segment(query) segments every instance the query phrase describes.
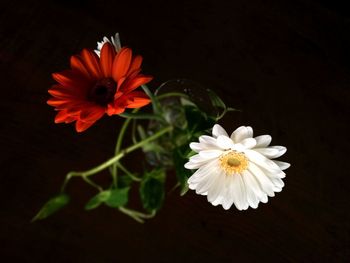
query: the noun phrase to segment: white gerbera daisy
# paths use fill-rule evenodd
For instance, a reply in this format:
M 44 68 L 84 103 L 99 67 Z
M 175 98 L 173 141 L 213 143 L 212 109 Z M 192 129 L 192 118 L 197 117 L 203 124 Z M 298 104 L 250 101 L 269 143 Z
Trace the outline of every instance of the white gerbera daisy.
M 288 168 L 291 164 L 285 162 L 270 160 L 282 156 L 286 151 L 286 147 L 280 146 L 269 146 L 272 138 L 268 135 L 264 135 L 253 138 L 253 131 L 251 127 L 242 126 L 236 129 L 229 138 L 227 133 L 220 125 L 216 124 L 212 130 L 213 137 L 205 135 L 199 137 L 199 143 L 195 142 L 190 144 L 190 148 L 198 153 L 190 158 L 184 167 L 188 169 L 198 169 L 188 180 L 189 188 L 196 191 L 197 194 L 206 195 L 209 202 L 215 206 L 222 205 L 224 209 L 228 209 L 234 204 L 238 210 L 246 210 L 249 206 L 253 208 L 257 208 L 259 202 L 267 203 L 268 196 L 273 197 L 275 192 L 280 192 L 284 185 L 282 180 L 285 176 L 284 170 Z
M 111 43 L 114 47 L 117 53 L 121 48 L 121 44 L 120 40 L 119 33 L 116 33 L 114 37 L 112 35 L 110 40 L 106 37 L 105 36 L 101 42 L 97 42 L 97 48 L 98 49 L 94 50 L 97 55 L 100 56 L 101 49 L 103 45 L 107 42 Z

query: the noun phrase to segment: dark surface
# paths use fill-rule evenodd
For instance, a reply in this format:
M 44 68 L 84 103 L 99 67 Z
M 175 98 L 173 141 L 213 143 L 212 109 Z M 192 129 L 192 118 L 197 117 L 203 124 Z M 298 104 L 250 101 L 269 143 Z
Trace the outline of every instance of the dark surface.
M 1 174 L 0 247 L 2 262 L 195 262 L 283 261 L 292 262 L 344 262 L 350 259 L 349 196 L 349 137 L 347 127 L 349 121 L 350 13 L 346 5 L 332 1 L 255 1 L 234 0 L 226 3 L 179 1 L 174 6 L 162 1 L 142 4 L 117 1 L 67 1 L 41 3 L 3 1 L 0 9 L 1 109 Z M 288 153 L 282 158 L 293 165 L 287 171 L 284 190 L 257 209 L 240 212 L 233 208 L 229 211 L 209 205 L 205 198 L 191 192 L 181 199 L 176 191 L 168 194 L 165 205 L 156 218 L 142 225 L 111 209 L 100 208 L 91 212 L 83 212 L 84 204 L 94 192 L 90 187 L 76 180 L 68 187 L 74 201 L 68 207 L 48 220 L 31 224 L 30 220 L 43 203 L 58 190 L 65 174 L 70 170 L 86 169 L 109 158 L 113 151 L 116 133 L 122 121 L 117 117 L 106 117 L 83 134 L 76 134 L 71 125 L 57 125 L 53 124 L 54 112 L 46 103 L 48 97 L 47 90 L 53 83 L 50 74 L 67 68 L 69 57 L 85 47 L 95 48 L 95 42 L 118 31 L 121 33 L 122 42 L 144 56 L 144 71 L 155 76 L 152 88 L 171 78 L 183 77 L 195 80 L 215 90 L 232 106 L 244 109 L 243 113 L 230 114 L 221 123 L 230 132 L 240 125 L 252 125 L 256 135 L 268 133 L 272 135 L 274 144 L 288 146 Z M 140 163 L 140 155 L 128 160 L 129 164 Z

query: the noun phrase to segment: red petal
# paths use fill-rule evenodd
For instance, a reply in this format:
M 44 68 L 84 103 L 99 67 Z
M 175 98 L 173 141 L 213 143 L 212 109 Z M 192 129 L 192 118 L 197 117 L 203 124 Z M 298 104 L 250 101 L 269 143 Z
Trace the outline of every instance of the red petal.
M 85 49 L 84 48 L 81 54 L 82 54 L 82 58 L 87 68 L 90 73 L 94 78 L 98 79 L 102 77 L 98 56 L 92 51 Z
M 71 89 L 69 89 L 62 87 L 64 86 L 59 85 L 54 85 L 50 90 L 49 88 L 48 93 L 54 97 L 62 99 L 77 99 L 78 95 L 77 97 L 78 94 L 73 92 L 75 90 Z
M 109 104 L 107 110 L 108 111 L 106 111 L 109 116 L 122 113 L 125 111 L 125 107 L 124 107 L 120 105 L 116 106 L 115 104 Z
M 56 116 L 55 119 L 55 123 L 60 123 L 65 122 L 69 117 L 70 119 L 70 117 L 65 110 L 61 110 L 63 111 L 59 111 Z
M 143 58 L 141 57 L 143 56 L 138 55 L 134 58 L 133 59 L 127 74 L 128 75 L 135 71 L 139 71 L 142 63 Z
M 63 86 L 70 89 L 74 89 L 75 91 L 73 92 L 79 92 L 78 89 L 80 90 L 84 90 L 88 88 L 90 84 L 88 80 L 81 75 L 71 70 L 66 70 L 61 72 L 55 73 L 52 74 L 53 79 Z
M 75 55 L 73 57 L 72 55 L 70 61 L 71 67 L 72 69 L 77 71 L 79 72 L 87 78 L 91 78 L 91 75 L 90 75 L 88 70 L 84 64 L 82 60 L 79 56 Z
M 149 82 L 154 78 L 151 76 L 138 75 L 136 77 L 124 82 L 122 86 L 120 87 L 120 91 L 125 92 L 123 93 L 128 93 L 134 90 L 140 86 Z
M 112 76 L 115 81 L 118 82 L 119 79 L 125 76 L 129 69 L 132 57 L 132 53 L 131 49 L 127 48 L 123 48 L 116 54 L 118 55 L 114 58 L 112 70 Z
M 78 132 L 82 132 L 84 131 L 93 125 L 96 122 L 86 122 L 79 120 L 77 120 L 76 125 L 76 131 Z
M 103 46 L 101 50 L 100 61 L 101 69 L 104 77 L 111 77 L 112 70 L 113 60 L 115 56 L 115 50 L 111 45 L 110 43 L 106 42 Z
M 105 109 L 102 107 L 98 106 L 94 106 L 89 108 L 83 109 L 80 113 L 80 118 L 82 121 L 89 122 L 94 122 L 101 118 L 104 114 L 105 113 Z
M 49 105 L 55 107 L 69 104 L 71 101 L 66 99 L 52 98 L 48 100 L 47 103 Z
M 140 91 L 134 91 L 129 93 L 125 96 L 128 98 L 127 106 L 125 107 L 130 108 L 139 108 L 144 106 L 150 103 L 151 101 L 147 95 L 144 92 Z

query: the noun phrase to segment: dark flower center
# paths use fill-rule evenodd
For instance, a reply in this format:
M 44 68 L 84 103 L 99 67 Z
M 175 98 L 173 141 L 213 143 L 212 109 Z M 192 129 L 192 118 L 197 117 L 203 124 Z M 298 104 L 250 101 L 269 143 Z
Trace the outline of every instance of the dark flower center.
M 109 103 L 113 101 L 116 90 L 116 84 L 112 78 L 105 78 L 97 81 L 90 91 L 88 95 L 88 99 L 102 106 L 106 106 Z

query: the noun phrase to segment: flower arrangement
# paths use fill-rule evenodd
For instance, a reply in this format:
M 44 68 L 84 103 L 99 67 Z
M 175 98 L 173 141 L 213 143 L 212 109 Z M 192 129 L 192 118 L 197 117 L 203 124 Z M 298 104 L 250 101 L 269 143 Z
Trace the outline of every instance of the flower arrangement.
M 32 220 L 44 219 L 67 205 L 70 198 L 65 188 L 72 178 L 79 178 L 96 189 L 96 193 L 85 205 L 86 210 L 94 209 L 103 204 L 119 211 L 142 223 L 146 219 L 154 217 L 162 205 L 165 197 L 165 189 L 164 184 L 169 170 L 175 171 L 180 195 L 184 195 L 190 188 L 198 194 L 207 196 L 207 200 L 213 205 L 220 205 L 227 210 L 234 206 L 239 210 L 258 207 L 259 202 L 266 203 L 276 192 L 280 192 L 284 185 L 282 180 L 285 176 L 284 170 L 291 166 L 287 163 L 275 160 L 286 152 L 286 148 L 282 146 L 270 146 L 272 136 L 264 135 L 253 137 L 253 128 L 244 126 L 239 127 L 230 135 L 217 123 L 226 113 L 235 109 L 228 107 L 212 90 L 204 89 L 197 84 L 188 80 L 174 80 L 166 82 L 153 92 L 147 85 L 153 77 L 141 73 L 142 56 L 133 54 L 130 48 L 121 46 L 119 35 L 109 38 L 104 37 L 95 50 L 83 49 L 79 55 L 73 55 L 70 60 L 70 69 L 51 75 L 57 83 L 49 89 L 50 98 L 47 103 L 57 111 L 54 123 L 74 123 L 77 132 L 84 132 L 106 114 L 110 116 L 115 115 L 126 119 L 120 128 L 115 148 L 115 155 L 105 162 L 89 170 L 77 172 L 69 172 L 66 176 L 59 194 L 49 200 Z M 147 165 L 141 174 L 123 165 L 123 158 L 139 148 L 143 151 Z M 140 198 L 144 211 L 139 211 L 128 207 L 129 190 L 133 185 L 139 188 Z M 110 173 L 112 182 L 106 189 L 93 181 L 93 176 L 108 168 Z M 128 146 L 122 145 L 128 130 L 133 143 Z M 211 103 L 207 103 L 193 94 L 199 92 Z M 150 104 L 152 113 L 140 110 Z M 144 120 L 148 120 L 146 126 Z

